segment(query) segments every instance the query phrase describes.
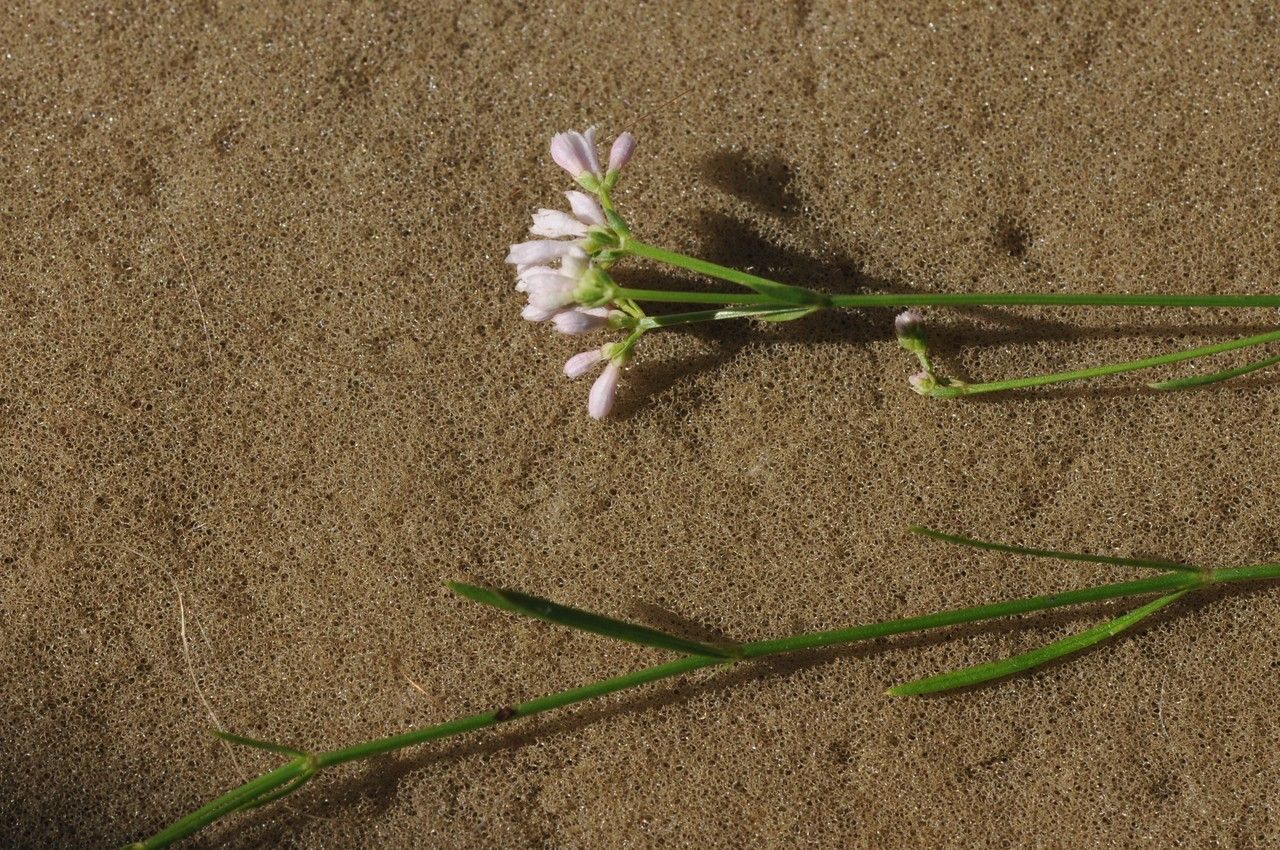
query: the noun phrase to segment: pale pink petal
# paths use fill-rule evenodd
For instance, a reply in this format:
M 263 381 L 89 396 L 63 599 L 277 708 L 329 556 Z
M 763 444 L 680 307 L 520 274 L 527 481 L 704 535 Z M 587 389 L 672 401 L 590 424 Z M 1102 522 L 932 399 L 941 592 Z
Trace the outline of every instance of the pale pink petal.
M 576 179 L 583 174 L 591 171 L 590 161 L 583 156 L 583 146 L 579 141 L 581 134 L 574 132 L 567 132 L 554 135 L 550 144 L 550 151 L 553 161 Z
M 634 152 L 636 145 L 635 137 L 629 132 L 625 132 L 616 138 L 610 150 L 608 162 L 608 171 L 619 171 L 629 162 Z
M 574 355 L 567 360 L 564 366 L 564 374 L 570 378 L 580 377 L 588 373 L 600 363 L 603 357 L 600 349 L 591 349 Z
M 581 308 L 563 311 L 555 316 L 553 320 L 556 328 L 559 332 L 569 335 L 578 335 L 588 333 L 602 327 L 606 324 L 610 310 L 601 306 L 600 308 Z
M 589 225 L 606 225 L 606 220 L 602 208 L 595 198 L 583 192 L 574 190 L 565 193 L 568 200 L 574 216 L 580 221 Z
M 533 266 L 522 265 L 517 267 L 517 281 L 515 287 L 517 291 L 522 292 L 527 291 L 527 279 L 529 276 L 542 274 L 559 274 L 558 270 L 552 267 L 543 265 Z
M 526 276 L 525 281 L 529 304 L 538 308 L 549 309 L 567 306 L 573 302 L 573 294 L 578 282 L 558 274 L 538 274 Z
M 564 276 L 579 280 L 589 267 L 589 257 L 584 251 L 576 245 L 562 257 L 559 273 Z
M 534 214 L 530 234 L 553 238 L 586 236 L 588 226 L 567 213 L 558 210 L 540 209 Z
M 589 415 L 595 419 L 604 419 L 612 410 L 621 373 L 621 367 L 613 362 L 609 362 L 593 384 L 589 394 L 588 409 Z
M 574 247 L 573 243 L 551 240 L 532 240 L 526 242 L 515 244 L 511 246 L 505 262 L 519 266 L 535 266 L 542 265 L 565 255 Z
M 598 177 L 601 175 L 600 167 L 596 151 L 596 133 L 595 128 L 591 127 L 584 133 L 571 133 L 572 140 L 581 161 L 592 174 Z
M 528 321 L 539 322 L 546 321 L 552 318 L 561 311 L 561 308 L 543 308 L 528 304 L 522 310 L 521 316 Z

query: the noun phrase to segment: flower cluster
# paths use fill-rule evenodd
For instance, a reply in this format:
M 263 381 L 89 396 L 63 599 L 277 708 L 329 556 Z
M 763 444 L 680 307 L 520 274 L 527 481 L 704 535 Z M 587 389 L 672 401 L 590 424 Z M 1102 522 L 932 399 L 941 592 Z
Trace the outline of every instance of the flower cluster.
M 517 269 L 516 289 L 528 298 L 521 315 L 529 321 L 550 322 L 561 334 L 580 335 L 607 328 L 634 328 L 641 313 L 633 304 L 617 302 L 616 287 L 606 272 L 628 231 L 624 222 L 612 208 L 608 193 L 616 186 L 621 171 L 633 154 L 636 140 L 630 133 L 623 133 L 613 142 L 604 171 L 597 157 L 594 127 L 584 133 L 568 132 L 554 135 L 549 148 L 553 161 L 572 176 L 581 189 L 565 192 L 569 210 L 540 209 L 534 214 L 529 233 L 538 238 L 512 245 L 505 261 Z M 568 359 L 563 370 L 571 378 L 583 376 L 602 363 L 606 365 L 590 391 L 588 409 L 591 416 L 600 420 L 611 412 L 622 369 L 634 348 L 635 333 L 627 341 L 582 352 Z

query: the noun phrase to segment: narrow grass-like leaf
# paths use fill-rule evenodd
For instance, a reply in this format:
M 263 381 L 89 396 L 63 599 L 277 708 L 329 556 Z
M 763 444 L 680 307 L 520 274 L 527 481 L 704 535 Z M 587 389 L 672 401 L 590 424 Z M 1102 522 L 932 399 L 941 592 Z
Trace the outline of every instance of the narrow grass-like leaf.
M 1175 391 L 1202 386 L 1227 380 L 1257 371 L 1280 363 L 1280 355 L 1276 355 L 1235 368 L 1206 375 L 1195 376 L 1148 384 L 1149 388 L 1165 391 Z
M 1179 563 L 1088 554 L 1039 549 L 987 542 L 961 536 L 940 532 L 920 526 L 911 526 L 908 530 L 912 533 L 946 542 L 976 548 L 1039 557 L 1053 558 L 1071 561 L 1099 563 L 1169 571 L 1200 572 L 1197 567 Z
M 516 591 L 487 588 L 456 582 L 448 582 L 448 587 L 455 592 L 475 601 L 505 610 L 575 629 L 633 643 L 690 655 L 718 658 L 740 658 L 740 649 L 737 645 L 719 646 L 693 641 L 647 627 L 603 616 Z
M 1181 598 L 1189 590 L 1181 590 L 1156 600 L 1106 623 L 1029 652 L 996 662 L 985 663 L 896 686 L 887 692 L 890 696 L 914 696 L 961 688 L 1005 677 L 1037 667 L 1056 659 L 1092 646 L 1129 628 L 1157 611 Z
M 820 308 L 816 306 L 811 306 L 792 310 L 763 312 L 755 317 L 762 321 L 771 322 L 780 322 L 791 321 L 803 318 L 811 314 Z
M 246 811 L 260 807 L 295 792 L 310 781 L 315 776 L 314 772 L 301 775 L 291 782 L 260 797 L 249 800 L 233 811 Z
M 296 757 L 306 756 L 303 752 L 291 747 L 242 736 L 216 729 L 209 730 L 214 736 L 229 742 L 263 750 Z

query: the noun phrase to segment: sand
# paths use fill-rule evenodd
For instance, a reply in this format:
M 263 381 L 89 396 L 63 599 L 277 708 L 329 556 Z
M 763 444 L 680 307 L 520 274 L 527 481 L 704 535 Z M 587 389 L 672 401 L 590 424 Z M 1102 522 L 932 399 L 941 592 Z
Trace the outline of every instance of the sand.
M 211 739 L 209 726 L 319 750 L 411 728 L 654 663 L 666 656 L 482 609 L 447 592 L 448 578 L 507 585 L 626 618 L 748 640 L 1134 576 L 1130 571 L 971 552 L 907 536 L 911 522 L 1010 542 L 1229 565 L 1277 557 L 1277 378 L 1264 375 L 1205 392 L 1155 396 L 1134 377 L 982 401 L 938 402 L 912 395 L 887 311 L 822 316 L 772 329 L 743 323 L 647 338 L 625 379 L 613 421 L 586 418 L 586 387 L 558 374 L 579 343 L 523 321 L 503 256 L 537 206 L 555 205 L 568 185 L 545 151 L 552 132 L 591 124 L 641 140 L 617 201 L 645 240 L 831 291 L 1274 292 L 1280 273 L 1279 21 L 1263 4 L 1078 4 L 1065 8 L 826 3 L 654 4 L 371 3 L 327 8 L 208 4 L 18 4 L 0 17 L 0 334 L 0 517 L 0 845 L 91 848 L 135 841 L 276 760 Z M 187 847 L 1263 847 L 1280 835 L 1276 628 L 1280 587 L 1211 592 L 1104 649 L 1001 684 L 928 700 L 887 699 L 886 686 L 1022 650 L 1100 621 L 1114 605 L 708 673 L 327 775 L 288 801 L 216 825 Z M 1163 352 L 1273 327 L 1268 311 L 1024 310 L 929 312 L 940 359 L 953 375 L 993 379 Z M 636 261 L 619 272 L 632 285 L 664 286 L 683 279 Z

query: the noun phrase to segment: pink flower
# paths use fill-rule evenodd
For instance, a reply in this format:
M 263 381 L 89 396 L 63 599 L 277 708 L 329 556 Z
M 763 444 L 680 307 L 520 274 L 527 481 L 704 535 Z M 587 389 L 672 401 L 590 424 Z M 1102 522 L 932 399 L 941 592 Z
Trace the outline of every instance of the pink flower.
M 564 374 L 570 378 L 578 378 L 588 373 L 604 360 L 602 349 L 591 349 L 574 355 L 567 360 L 564 366 Z
M 518 271 L 515 289 L 519 292 L 527 292 L 527 279 L 532 276 L 546 274 L 558 274 L 559 272 L 556 268 L 544 265 L 536 266 L 521 266 Z
M 551 139 L 550 152 L 553 160 L 576 180 L 586 175 L 601 177 L 600 167 L 595 150 L 595 127 L 588 129 L 585 134 L 574 131 L 557 134 Z
M 611 148 L 608 161 L 608 172 L 620 171 L 630 160 L 634 152 L 636 145 L 635 137 L 629 132 L 624 132 L 616 138 Z
M 529 241 L 512 245 L 506 258 L 506 262 L 520 267 L 529 266 L 539 266 L 568 254 L 572 248 L 576 247 L 574 243 L 570 242 L 543 239 Z
M 588 225 L 594 225 L 605 226 L 606 220 L 602 208 L 595 198 L 581 191 L 572 190 L 565 193 L 570 205 L 573 215 L 580 221 Z
M 612 410 L 621 373 L 621 368 L 616 362 L 610 361 L 595 381 L 589 393 L 588 408 L 589 415 L 596 420 L 605 418 Z
M 550 308 L 536 307 L 531 304 L 526 304 L 521 313 L 522 317 L 526 320 L 534 322 L 539 322 L 546 321 L 551 319 L 560 312 L 562 308 Z
M 581 237 L 587 234 L 588 225 L 571 215 L 562 211 L 547 209 L 540 209 L 533 215 L 533 223 L 530 229 L 532 235 L 554 238 L 569 237 Z
M 604 307 L 596 308 L 576 308 L 562 311 L 551 318 L 558 332 L 568 335 L 581 335 L 602 328 L 608 321 L 610 310 Z
M 528 306 L 543 310 L 557 310 L 573 303 L 574 293 L 578 286 L 579 280 L 559 273 L 529 273 L 522 278 L 528 298 Z

